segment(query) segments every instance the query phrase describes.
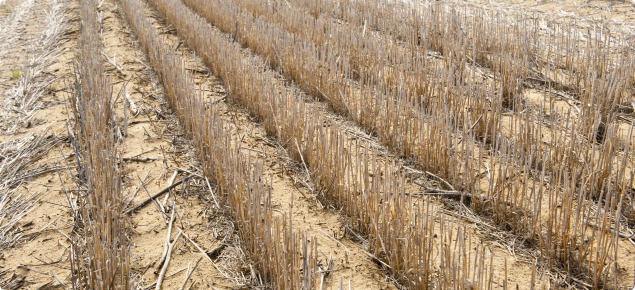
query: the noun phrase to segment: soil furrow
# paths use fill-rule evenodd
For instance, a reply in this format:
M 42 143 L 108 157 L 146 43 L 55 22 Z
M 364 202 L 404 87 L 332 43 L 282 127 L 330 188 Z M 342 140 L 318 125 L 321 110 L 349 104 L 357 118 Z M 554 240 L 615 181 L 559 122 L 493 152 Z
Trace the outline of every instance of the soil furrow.
M 199 163 L 192 152 L 194 150 L 174 114 L 165 102 L 165 91 L 155 73 L 148 65 L 149 61 L 126 26 L 116 1 L 105 0 L 100 10 L 103 21 L 102 35 L 104 46 L 103 57 L 107 70 L 114 78 L 114 92 L 121 94 L 116 103 L 115 111 L 124 139 L 123 143 L 125 204 L 130 207 L 193 173 L 200 175 Z M 175 245 L 162 285 L 163 289 L 175 289 L 182 285 L 187 274 L 184 270 L 197 264 L 186 285 L 196 282 L 197 287 L 206 288 L 210 285 L 219 289 L 235 288 L 251 284 L 248 259 L 242 250 L 237 234 L 226 209 L 216 207 L 205 180 L 195 176 L 157 199 L 166 212 L 173 205 L 175 209 L 176 221 L 171 233 L 173 239 L 180 229 L 193 241 L 203 249 L 213 253 L 214 265 L 195 247 L 183 238 Z M 135 284 L 145 287 L 155 283 L 161 270 L 159 259 L 163 251 L 168 228 L 165 217 L 154 204 L 150 203 L 138 209 L 131 214 L 129 231 L 131 247 L 131 268 Z M 218 82 L 212 77 L 199 73 L 196 81 L 214 85 Z M 196 61 L 190 58 L 188 67 L 198 68 Z M 222 97 L 222 89 L 212 95 Z
M 154 289 L 164 264 L 160 261 L 168 240 L 176 238 L 161 289 L 361 289 L 471 289 L 632 288 L 635 265 L 632 234 L 635 218 L 633 179 L 634 136 L 630 136 L 632 80 L 627 61 L 612 74 L 614 55 L 632 55 L 633 6 L 627 2 L 586 1 L 518 2 L 464 0 L 414 3 L 315 0 L 212 2 L 190 0 L 96 0 L 97 10 L 103 52 L 91 57 L 103 63 L 112 85 L 117 162 L 121 175 L 126 234 L 130 254 L 131 289 Z M 0 289 L 59 289 L 73 286 L 70 238 L 82 242 L 83 235 L 70 208 L 85 199 L 85 189 L 74 188 L 75 181 L 86 178 L 84 157 L 72 148 L 76 142 L 74 111 L 79 3 L 73 0 L 0 0 Z M 501 71 L 499 52 L 487 50 L 500 44 L 493 36 L 500 35 L 516 48 L 514 28 L 533 22 L 539 34 L 537 72 Z M 438 46 L 424 49 L 423 40 L 412 37 L 434 30 L 434 20 L 415 20 L 418 12 L 440 15 Z M 502 102 L 501 78 L 523 85 L 511 104 Z M 573 55 L 594 45 L 596 49 L 583 74 L 578 68 L 584 59 Z M 474 41 L 468 25 L 497 31 Z M 139 15 L 153 27 L 140 32 L 129 21 Z M 426 74 L 417 76 L 409 61 L 426 61 Z M 579 74 L 593 82 L 567 88 Z M 141 207 L 134 206 L 161 191 L 166 193 Z M 601 97 L 588 101 L 575 98 L 583 93 Z M 472 44 L 484 59 L 464 59 L 475 55 Z M 615 103 L 612 93 L 626 96 Z
M 208 71 L 186 46 L 182 45 L 178 53 L 188 62 L 188 68 L 195 72 L 195 82 L 200 84 L 207 100 L 221 100 L 215 104 L 224 115 L 223 119 L 232 124 L 231 132 L 237 132 L 232 136 L 241 146 L 243 154 L 260 157 L 269 168 L 263 173 L 267 179 L 266 183 L 271 186 L 271 195 L 274 215 L 280 216 L 284 213 L 290 214 L 293 208 L 292 220 L 294 228 L 307 230 L 318 238 L 318 244 L 324 256 L 319 257 L 325 265 L 329 259 L 334 263 L 331 267 L 332 272 L 327 272 L 323 285 L 324 289 L 334 289 L 339 286 L 340 279 L 351 283 L 352 287 L 369 287 L 373 289 L 384 289 L 391 286 L 390 282 L 381 282 L 377 274 L 379 269 L 376 264 L 369 261 L 366 254 L 360 251 L 357 244 L 346 239 L 341 241 L 351 252 L 347 252 L 340 243 L 331 239 L 312 227 L 318 228 L 332 237 L 342 235 L 338 220 L 338 215 L 329 211 L 321 210 L 319 205 L 313 198 L 309 199 L 303 198 L 307 190 L 298 180 L 304 179 L 302 169 L 288 157 L 288 153 L 266 134 L 262 124 L 255 123 L 253 118 L 245 110 L 225 101 L 225 90 L 212 75 L 198 73 Z M 179 44 L 179 37 L 167 31 L 163 39 L 175 47 Z M 151 17 L 160 31 L 166 31 L 165 27 L 170 27 L 161 22 L 156 22 L 157 17 Z
M 294 158 L 297 158 L 296 161 L 301 164 L 301 159 L 294 151 L 295 155 Z M 334 131 L 338 132 L 340 132 L 336 134 L 341 134 L 342 136 L 346 136 L 346 134 L 343 134 L 344 131 L 337 131 L 337 129 Z M 194 28 L 187 30 L 184 31 L 190 31 L 195 34 L 196 34 L 196 29 L 192 29 Z M 377 147 L 381 148 L 381 146 L 378 146 L 376 142 L 375 144 L 376 140 L 375 142 L 371 142 L 367 144 L 375 143 L 374 144 L 373 147 Z M 179 11 L 178 9 L 174 8 L 170 8 L 170 11 Z M 187 41 L 192 41 L 193 38 L 187 38 L 186 44 L 189 42 Z M 318 167 L 312 167 L 311 171 L 312 170 L 317 170 L 320 168 Z M 176 27 L 178 31 L 179 31 L 180 24 L 178 24 L 174 27 Z M 394 159 L 394 157 L 389 160 L 385 162 L 387 163 L 391 162 L 392 161 L 389 161 Z M 520 279 L 525 279 L 529 277 L 525 276 L 524 277 L 520 277 Z M 308 104 L 307 103 L 307 107 L 310 107 L 314 105 Z M 269 119 L 270 120 L 265 122 L 273 122 L 273 120 Z M 302 151 L 303 153 L 301 154 L 306 154 L 306 153 L 303 149 Z M 359 129 L 355 127 L 353 128 L 356 128 L 355 131 L 359 131 Z M 190 16 L 184 16 L 182 17 L 187 17 L 183 19 L 186 19 Z M 346 127 L 349 125 L 342 125 L 342 127 Z M 303 147 L 306 145 L 302 144 L 300 145 Z M 385 157 L 381 157 L 382 160 L 386 158 Z M 199 55 L 200 54 L 203 52 L 199 51 Z M 249 53 L 242 53 L 245 54 L 249 55 Z M 327 115 L 329 114 L 325 113 L 323 114 Z M 339 121 L 335 121 L 336 124 Z M 288 138 L 282 138 L 286 140 Z M 306 141 L 303 141 L 299 143 L 302 143 Z M 307 163 L 311 164 L 313 163 L 309 162 Z M 310 165 L 309 167 L 313 166 L 314 165 Z M 324 106 L 323 104 L 319 106 Z M 323 113 L 323 111 L 319 111 L 322 113 Z M 248 63 L 252 63 L 251 61 Z M 284 142 L 281 144 L 285 144 Z M 517 265 L 515 266 L 519 266 L 521 265 Z M 245 104 L 244 101 L 243 104 Z M 305 157 L 307 156 L 305 155 L 304 155 Z M 330 115 L 333 116 L 335 115 Z M 381 149 L 384 150 L 386 149 Z M 303 219 L 305 218 L 304 216 Z

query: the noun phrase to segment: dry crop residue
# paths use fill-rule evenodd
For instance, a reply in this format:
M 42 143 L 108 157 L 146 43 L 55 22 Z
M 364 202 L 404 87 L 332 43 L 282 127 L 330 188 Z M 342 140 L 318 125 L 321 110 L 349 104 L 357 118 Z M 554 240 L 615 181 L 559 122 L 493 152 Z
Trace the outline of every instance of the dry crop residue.
M 575 179 L 576 171 L 559 170 L 558 181 L 545 176 L 544 162 L 531 162 L 529 155 L 516 155 L 474 137 L 469 133 L 487 135 L 482 128 L 496 128 L 515 150 L 533 141 L 549 152 L 543 156 L 562 156 L 563 168 L 589 162 L 603 170 L 603 164 L 626 164 L 621 176 L 633 174 L 632 154 L 600 156 L 612 144 L 626 151 L 635 139 L 629 135 L 634 109 L 626 101 L 617 105 L 611 142 L 585 137 L 570 155 L 560 155 L 559 146 L 576 138 L 578 133 L 557 135 L 570 128 L 568 120 L 585 115 L 573 92 L 585 93 L 588 88 L 563 85 L 572 83 L 571 68 L 544 66 L 522 78 L 518 107 L 527 105 L 528 110 L 517 110 L 512 105 L 481 121 L 474 109 L 459 101 L 445 106 L 468 117 L 450 120 L 459 124 L 442 135 L 459 157 L 451 165 L 467 163 L 473 172 L 426 172 L 421 165 L 429 161 L 400 155 L 398 142 L 391 142 L 390 126 L 372 128 L 373 121 L 351 118 L 355 110 L 345 110 L 332 104 L 362 108 L 363 98 L 357 98 L 365 85 L 353 72 L 346 76 L 352 101 L 326 103 L 305 70 L 294 70 L 294 51 L 288 47 L 268 48 L 251 33 L 273 23 L 284 23 L 282 34 L 294 28 L 281 17 L 264 15 L 252 31 L 241 30 L 246 20 L 218 20 L 210 30 L 229 39 L 243 41 L 240 53 L 258 74 L 277 70 L 271 80 L 277 87 L 299 92 L 296 100 L 323 117 L 324 123 L 308 125 L 307 130 L 328 127 L 347 144 L 341 156 L 355 161 L 346 170 L 364 171 L 372 159 L 397 170 L 390 176 L 381 169 L 366 175 L 378 180 L 393 178 L 410 198 L 408 208 L 395 208 L 392 200 L 381 200 L 375 204 L 399 213 L 428 211 L 435 220 L 427 241 L 434 241 L 430 281 L 471 287 L 522 288 L 572 285 L 581 287 L 600 280 L 585 276 L 569 277 L 564 265 L 550 259 L 565 259 L 555 251 L 538 253 L 537 248 L 555 244 L 545 232 L 568 226 L 559 222 L 565 210 L 582 210 L 582 215 L 600 217 L 577 224 L 573 240 L 582 242 L 570 257 L 597 246 L 607 246 L 605 274 L 625 286 L 633 280 L 633 241 L 629 235 L 632 220 L 614 219 L 616 199 L 610 205 L 593 204 L 601 195 L 577 200 L 586 185 Z M 71 186 L 79 173 L 70 145 L 70 103 L 77 32 L 79 28 L 78 3 L 71 0 L 0 0 L 0 267 L 0 289 L 70 288 L 71 284 L 68 237 L 73 223 L 69 205 L 82 193 Z M 164 88 L 125 21 L 118 0 L 104 0 L 98 7 L 103 54 L 99 56 L 113 81 L 114 107 L 122 142 L 123 205 L 128 209 L 175 183 L 183 182 L 150 202 L 128 213 L 127 233 L 131 254 L 130 267 L 133 287 L 153 288 L 163 267 L 162 257 L 168 242 L 177 237 L 161 286 L 165 289 L 231 289 L 264 287 L 263 278 L 244 250 L 228 207 L 218 202 L 220 189 L 205 179 L 188 135 L 167 103 Z M 241 153 L 265 164 L 262 182 L 269 187 L 273 216 L 291 218 L 294 230 L 305 230 L 318 241 L 320 271 L 316 273 L 321 289 L 396 289 L 409 271 L 393 272 L 386 256 L 374 257 L 370 243 L 381 244 L 385 255 L 384 240 L 349 228 L 350 214 L 324 189 L 313 184 L 311 177 L 329 171 L 303 159 L 308 157 L 302 140 L 282 140 L 282 133 L 267 135 L 264 122 L 253 106 L 231 95 L 231 90 L 206 67 L 204 52 L 181 42 L 183 22 L 168 23 L 149 5 L 140 13 L 148 17 L 182 59 L 208 106 L 217 106 L 232 135 L 230 143 L 239 144 Z M 634 34 L 633 4 L 626 2 L 589 1 L 585 2 L 449 2 L 438 5 L 473 5 L 501 13 L 543 15 L 548 24 L 540 33 L 557 37 L 560 21 L 578 19 L 580 28 L 604 22 L 614 37 Z M 388 40 L 396 54 L 420 53 L 433 66 L 443 67 L 454 62 L 453 56 L 401 42 L 388 32 L 367 28 L 366 22 L 350 23 L 327 12 L 320 21 L 333 21 L 332 31 L 350 31 L 354 37 L 337 40 L 350 49 L 332 57 L 334 65 L 344 56 L 358 53 L 357 47 L 347 45 L 350 39 Z M 473 88 L 464 83 L 486 88 L 498 86 L 499 66 L 487 64 L 487 54 L 483 63 L 464 61 L 454 73 L 466 76 L 456 88 Z M 446 270 L 456 257 L 472 257 L 477 279 L 450 278 Z M 386 70 L 375 79 L 385 78 L 386 90 L 402 81 L 399 69 L 388 64 L 367 75 Z M 290 9 L 311 1 L 288 1 L 272 8 L 295 12 L 294 18 L 313 20 L 306 11 Z M 525 200 L 543 189 L 554 194 L 533 202 L 534 210 L 506 199 Z M 292 39 L 298 48 L 329 38 L 312 39 L 296 31 Z M 593 117 L 584 122 L 582 135 L 598 131 Z M 521 220 L 533 220 L 535 236 L 522 232 Z M 487 116 L 495 92 L 477 107 Z M 501 189 L 477 203 L 479 194 L 497 186 Z M 421 131 L 444 121 L 442 114 L 423 125 Z M 410 236 L 393 237 L 398 250 Z M 456 184 L 469 179 L 473 188 L 463 189 Z M 597 183 L 603 182 L 592 173 L 582 178 Z M 623 203 L 633 196 L 631 188 L 626 188 Z M 334 86 L 330 96 L 336 100 L 339 87 Z M 415 99 L 397 100 L 397 108 Z M 615 173 L 605 170 L 601 174 L 613 179 Z M 566 47 L 545 37 L 551 46 Z M 585 149 L 589 156 L 579 156 L 578 148 Z M 252 10 L 249 1 L 236 1 Z M 356 179 L 342 176 L 341 184 Z M 573 177 L 573 183 L 555 183 Z M 436 93 L 444 91 L 444 81 Z

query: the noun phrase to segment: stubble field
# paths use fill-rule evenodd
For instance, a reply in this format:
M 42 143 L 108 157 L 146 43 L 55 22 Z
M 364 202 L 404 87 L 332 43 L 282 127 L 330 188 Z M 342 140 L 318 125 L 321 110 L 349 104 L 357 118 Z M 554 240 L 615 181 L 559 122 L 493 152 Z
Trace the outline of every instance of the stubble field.
M 434 1 L 430 2 L 323 0 L 0 0 L 0 289 L 632 289 L 635 285 L 635 135 L 635 3 L 624 1 Z

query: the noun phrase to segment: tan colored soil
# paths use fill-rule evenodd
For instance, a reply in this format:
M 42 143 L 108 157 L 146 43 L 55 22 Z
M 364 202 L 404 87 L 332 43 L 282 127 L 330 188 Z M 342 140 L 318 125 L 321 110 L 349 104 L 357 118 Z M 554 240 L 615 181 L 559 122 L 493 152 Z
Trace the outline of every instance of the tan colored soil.
M 175 181 L 190 174 L 184 170 L 197 173 L 197 162 L 184 134 L 170 111 L 163 102 L 162 88 L 131 33 L 122 22 L 115 0 L 106 0 L 102 6 L 104 53 L 122 68 L 123 74 L 111 64 L 106 65 L 115 85 L 114 92 L 118 93 L 128 79 L 126 90 L 140 111 L 136 117 L 127 119 L 130 124 L 124 143 L 124 157 L 136 157 L 139 161 L 127 161 L 124 166 L 124 192 L 129 205 L 135 204 L 166 187 L 174 172 L 178 172 Z M 286 152 L 276 145 L 275 140 L 265 135 L 262 127 L 237 105 L 220 101 L 227 120 L 235 117 L 236 138 L 241 140 L 245 154 L 258 155 L 271 165 L 264 174 L 271 178 L 272 192 L 276 212 L 291 214 L 295 229 L 305 230 L 318 238 L 321 252 L 334 261 L 336 271 L 326 276 L 324 289 L 339 289 L 340 280 L 351 289 L 397 289 L 385 272 L 364 253 L 364 245 L 343 232 L 341 218 L 336 210 L 323 207 L 300 182 L 302 168 L 290 161 Z M 75 163 L 68 143 L 60 140 L 60 150 L 56 147 L 34 166 L 55 163 L 62 169 L 31 178 L 19 188 L 18 193 L 39 192 L 40 203 L 19 222 L 24 230 L 20 245 L 0 252 L 0 265 L 7 271 L 0 281 L 15 273 L 26 277 L 25 289 L 36 289 L 47 284 L 50 289 L 70 286 L 68 235 L 72 221 L 64 189 L 72 188 Z M 240 242 L 224 208 L 217 208 L 203 179 L 193 178 L 187 187 L 178 187 L 172 192 L 179 217 L 175 224 L 204 249 L 212 250 L 221 245 L 226 245 L 215 262 L 222 273 L 204 257 L 189 280 L 197 283 L 193 289 L 237 289 L 250 287 L 258 279 L 252 278 L 247 255 L 241 250 Z M 47 71 L 61 78 L 52 83 L 42 101 L 50 104 L 34 116 L 42 121 L 35 126 L 21 128 L 20 133 L 0 136 L 1 143 L 31 134 L 38 134 L 50 126 L 49 134 L 66 135 L 67 112 L 71 90 L 66 86 L 72 82 L 74 51 L 78 26 L 77 1 L 65 1 L 71 26 L 65 37 L 64 51 Z M 156 280 L 156 258 L 162 253 L 167 233 L 167 223 L 153 204 L 148 204 L 131 215 L 128 231 L 131 244 L 132 266 L 136 284 L 147 286 Z M 525 289 L 531 279 L 531 253 L 525 254 L 526 249 L 516 248 L 514 242 L 495 238 L 505 234 L 465 219 L 461 221 L 474 236 L 471 246 L 488 245 L 494 250 L 495 288 L 502 288 L 504 261 L 508 261 L 508 283 Z M 182 46 L 179 50 L 194 73 L 196 82 L 211 100 L 225 97 L 225 90 L 219 80 L 209 74 L 207 70 L 187 47 Z M 171 274 L 193 265 L 203 254 L 182 239 L 177 244 L 167 274 Z M 11 70 L 27 55 L 16 46 L 0 68 L 0 96 L 4 96 L 15 80 L 11 78 Z M 27 41 L 41 30 L 46 1 L 34 0 L 33 11 L 23 23 L 29 22 L 20 32 L 22 40 Z M 592 15 L 606 15 L 586 6 L 612 5 L 616 20 L 630 20 L 627 5 L 599 2 L 582 7 L 568 6 L 562 8 Z M 625 259 L 619 263 L 625 268 L 624 279 L 632 279 L 635 246 L 625 241 L 619 245 Z M 152 10 L 148 9 L 144 13 L 151 14 L 167 40 L 175 46 L 179 38 L 160 21 Z M 0 23 L 12 13 L 11 9 L 18 6 L 24 0 L 6 0 L 0 7 Z M 182 285 L 186 270 L 164 280 L 164 289 L 176 289 Z M 528 100 L 539 102 L 545 97 L 536 91 L 528 91 Z M 120 97 L 115 108 L 120 121 L 124 120 L 123 103 Z M 323 234 L 336 238 L 349 249 L 349 253 L 337 242 Z M 544 4 L 538 8 L 554 9 L 556 4 Z M 567 104 L 558 101 L 556 107 L 565 108 Z M 341 121 L 352 128 L 356 125 Z M 418 191 L 414 185 L 410 189 Z

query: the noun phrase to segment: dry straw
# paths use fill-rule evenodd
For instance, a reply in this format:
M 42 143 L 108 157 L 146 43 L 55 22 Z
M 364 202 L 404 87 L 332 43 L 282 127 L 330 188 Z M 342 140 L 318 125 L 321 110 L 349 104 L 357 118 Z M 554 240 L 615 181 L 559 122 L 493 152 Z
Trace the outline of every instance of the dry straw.
M 73 203 L 74 197 L 69 196 L 69 202 L 75 218 L 75 223 L 71 237 L 73 241 L 71 255 L 72 284 L 74 289 L 130 289 L 129 251 L 125 229 L 126 219 L 123 215 L 121 173 L 116 136 L 117 124 L 113 112 L 112 82 L 105 73 L 101 55 L 101 42 L 97 17 L 97 1 L 83 0 L 80 8 L 82 23 L 78 40 L 79 45 L 78 52 L 77 77 L 74 95 L 72 99 L 72 109 L 75 119 L 73 147 L 78 161 L 79 180 L 75 180 L 78 187 L 87 190 L 78 196 L 77 206 Z
M 14 134 L 20 132 L 23 127 L 29 128 L 42 122 L 33 117 L 39 110 L 47 106 L 40 99 L 47 89 L 49 85 L 60 77 L 47 73 L 46 68 L 52 65 L 63 49 L 61 45 L 64 36 L 69 30 L 68 20 L 65 16 L 66 10 L 64 6 L 65 2 L 57 0 L 51 2 L 47 8 L 44 22 L 47 26 L 35 37 L 29 40 L 29 44 L 23 44 L 20 39 L 16 39 L 15 27 L 17 23 L 22 22 L 21 15 L 28 12 L 30 8 L 26 7 L 21 7 L 7 19 L 7 25 L 0 28 L 0 59 L 4 58 L 9 49 L 20 47 L 26 51 L 26 58 L 12 73 L 12 77 L 17 79 L 16 83 L 11 87 L 0 106 L 3 111 L 0 117 L 0 134 Z M 24 1 L 20 6 L 34 3 L 31 1 Z M 4 67 L 12 67 L 9 63 Z M 11 59 L 10 53 L 6 58 Z M 3 62 L 0 60 L 0 67 Z
M 270 283 L 274 289 L 314 289 L 317 265 L 317 239 L 308 236 L 306 232 L 294 231 L 293 225 L 286 215 L 281 218 L 272 218 L 270 185 L 263 184 L 263 170 L 261 161 L 240 153 L 240 141 L 233 134 L 232 125 L 221 118 L 222 113 L 218 107 L 204 101 L 203 96 L 196 92 L 194 83 L 181 58 L 160 39 L 158 32 L 144 14 L 144 7 L 137 0 L 126 0 L 121 2 L 128 23 L 139 38 L 141 45 L 149 56 L 152 66 L 157 69 L 165 88 L 168 103 L 176 112 L 183 127 L 192 140 L 203 169 L 204 175 L 215 181 L 222 195 L 221 201 L 230 207 L 233 218 L 236 223 L 243 245 L 259 272 L 259 280 Z M 191 35 L 195 35 L 206 42 L 211 43 L 219 40 L 206 37 L 207 27 L 191 26 Z M 152 2 L 164 9 L 177 2 Z M 182 12 L 181 21 L 187 22 L 192 16 Z M 222 39 L 223 44 L 229 45 L 228 40 Z M 185 11 L 176 9 L 176 13 Z M 189 43 L 190 37 L 184 39 Z
M 28 236 L 20 233 L 24 231 L 19 225 L 19 221 L 31 211 L 37 207 L 39 193 L 36 192 L 26 195 L 19 193 L 20 187 L 26 179 L 51 171 L 51 167 L 44 165 L 34 165 L 39 161 L 54 147 L 58 137 L 53 135 L 48 134 L 49 128 L 45 128 L 41 133 L 29 135 L 8 142 L 0 143 L 0 194 L 0 250 L 4 250 L 18 245 Z
M 568 111 L 559 111 L 553 106 L 556 96 L 552 92 L 559 82 L 554 81 L 552 51 L 539 51 L 545 41 L 550 49 L 561 51 L 566 48 L 565 43 L 577 41 L 573 28 L 559 40 L 537 35 L 539 23 L 530 24 L 492 15 L 483 10 L 464 10 L 433 5 L 413 14 L 416 19 L 430 19 L 423 31 L 411 32 L 414 39 L 388 49 L 378 43 L 378 38 L 365 33 L 365 28 L 351 32 L 335 27 L 332 21 L 313 19 L 283 2 L 268 6 L 256 1 L 231 2 L 186 0 L 187 4 L 223 31 L 237 35 L 237 40 L 261 55 L 286 76 L 300 84 L 304 90 L 327 102 L 334 110 L 348 116 L 368 130 L 376 133 L 385 144 L 404 156 L 412 156 L 419 160 L 419 166 L 448 180 L 455 188 L 471 192 L 471 196 L 480 196 L 471 204 L 475 211 L 490 216 L 505 229 L 520 235 L 530 232 L 527 238 L 538 247 L 545 263 L 550 267 L 567 271 L 575 277 L 599 285 L 617 274 L 617 264 L 609 262 L 608 254 L 616 250 L 618 239 L 616 233 L 623 215 L 632 220 L 632 205 L 631 146 L 619 145 L 621 139 L 632 137 L 628 132 L 618 131 L 615 110 L 628 92 L 631 81 L 625 77 L 633 68 L 627 52 L 608 57 L 599 65 L 590 65 L 591 55 L 612 51 L 598 41 L 603 37 L 588 38 L 588 47 L 579 53 L 586 62 L 579 66 L 598 68 L 578 77 L 590 76 L 588 85 L 572 84 L 581 91 L 575 97 L 584 108 L 580 110 L 574 103 Z M 242 103 L 265 121 L 265 127 L 285 140 L 295 138 L 307 143 L 302 155 L 318 173 L 322 160 L 342 164 L 344 174 L 327 183 L 316 177 L 316 183 L 332 191 L 351 168 L 344 152 L 351 151 L 337 140 L 336 133 L 322 132 L 314 135 L 308 128 L 319 127 L 319 117 L 310 110 L 307 117 L 290 116 L 293 124 L 307 124 L 305 129 L 281 128 L 289 125 L 283 117 L 296 108 L 286 106 L 288 91 L 256 103 L 252 97 L 244 97 Z M 239 96 L 252 94 L 248 90 L 271 91 L 268 81 L 254 87 L 238 76 L 255 76 L 247 70 L 234 75 L 232 70 L 220 67 L 215 69 Z M 523 100 L 522 86 L 528 78 L 541 77 L 549 104 L 549 112 L 543 111 L 543 104 L 530 104 Z M 216 50 L 205 47 L 202 40 L 193 35 L 185 39 L 201 53 L 209 57 L 212 66 L 226 60 L 212 55 Z M 329 145 L 330 150 L 344 155 L 313 160 L 310 154 L 318 154 L 310 142 Z M 594 202 L 610 219 L 600 225 L 594 222 Z M 435 54 L 425 50 L 441 53 L 442 61 L 424 61 L 426 56 Z M 362 223 L 368 232 L 380 228 L 370 223 Z M 171 19 L 186 25 L 185 17 L 173 15 Z M 315 141 L 328 134 L 335 136 L 325 141 Z M 177 25 L 184 35 L 191 29 Z M 344 195 L 333 194 L 333 198 L 341 200 Z M 299 132 L 310 135 L 301 140 Z M 603 88 L 592 94 L 590 88 Z M 466 34 L 453 33 L 462 29 Z M 360 15 L 380 15 L 374 12 Z M 276 19 L 268 15 L 283 15 Z M 389 191 L 399 192 L 398 186 Z M 274 10 L 280 14 L 266 13 Z
M 197 16 L 178 1 L 149 1 L 176 29 L 187 45 L 198 53 L 231 90 L 230 97 L 242 104 L 254 115 L 261 119 L 267 132 L 290 142 L 281 142 L 291 152 L 294 159 L 310 167 L 312 181 L 343 209 L 350 219 L 349 223 L 352 229 L 368 235 L 372 252 L 390 265 L 389 270 L 403 283 L 416 288 L 427 288 L 435 268 L 432 260 L 438 250 L 434 241 L 435 218 L 431 210 L 414 214 L 420 206 L 413 207 L 414 200 L 404 194 L 404 176 L 399 173 L 396 166 L 378 161 L 376 152 L 370 152 L 347 138 L 337 123 L 324 118 L 316 108 L 308 106 L 295 88 L 283 85 L 273 71 L 261 69 L 264 64 L 261 59 L 248 57 L 230 38 L 215 30 L 203 19 Z M 450 268 L 442 268 L 442 275 L 451 275 Z M 204 167 L 219 171 L 221 166 L 212 167 Z M 394 210 L 405 207 L 410 210 Z M 194 123 L 185 127 L 196 127 Z M 227 140 L 227 148 L 232 144 Z

